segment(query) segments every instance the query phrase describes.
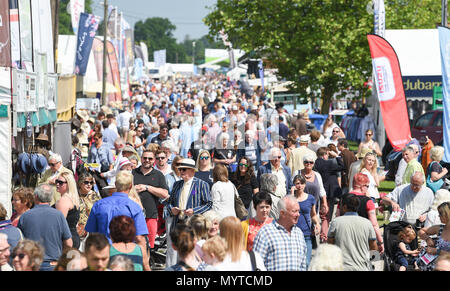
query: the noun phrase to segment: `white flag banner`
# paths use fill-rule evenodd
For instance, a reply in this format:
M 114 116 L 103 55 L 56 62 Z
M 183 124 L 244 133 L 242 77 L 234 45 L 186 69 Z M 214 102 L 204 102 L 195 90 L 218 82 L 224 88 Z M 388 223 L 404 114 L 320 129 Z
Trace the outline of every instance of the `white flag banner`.
M 160 67 L 165 65 L 166 63 L 166 50 L 164 49 L 165 50 L 154 51 L 154 57 L 155 67 Z
M 70 11 L 72 23 L 72 27 L 75 35 L 79 34 L 78 33 L 78 28 L 80 16 L 81 12 L 85 12 L 85 1 L 83 0 L 70 0 L 69 7 L 70 7 Z

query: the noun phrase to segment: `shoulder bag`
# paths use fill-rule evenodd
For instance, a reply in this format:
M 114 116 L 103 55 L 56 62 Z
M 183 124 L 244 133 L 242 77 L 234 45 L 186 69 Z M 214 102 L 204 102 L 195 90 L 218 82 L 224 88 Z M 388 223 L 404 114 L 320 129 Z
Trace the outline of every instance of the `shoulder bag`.
M 240 220 L 244 220 L 248 215 L 248 212 L 244 205 L 244 204 L 239 196 L 235 187 L 234 188 L 234 203 L 236 215 Z
M 439 179 L 439 180 L 433 182 L 431 179 L 431 165 L 436 161 L 432 161 L 428 167 L 427 173 L 428 173 L 426 181 L 426 186 L 430 188 L 433 192 L 434 193 L 442 187 L 444 183 L 444 181 L 443 179 Z

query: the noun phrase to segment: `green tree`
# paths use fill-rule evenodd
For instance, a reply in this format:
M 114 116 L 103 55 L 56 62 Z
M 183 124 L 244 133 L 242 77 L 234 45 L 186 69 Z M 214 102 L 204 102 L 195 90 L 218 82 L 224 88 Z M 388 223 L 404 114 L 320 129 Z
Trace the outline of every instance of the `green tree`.
M 294 82 L 294 90 L 306 97 L 318 97 L 322 99 L 322 112 L 327 113 L 333 95 L 349 88 L 361 96 L 365 94 L 366 90 L 364 83 L 371 78 L 372 71 L 370 53 L 366 35 L 373 32 L 373 15 L 368 10 L 368 4 L 372 1 L 348 0 L 313 0 L 309 1 L 297 0 L 219 0 L 203 21 L 209 26 L 211 37 L 216 37 L 223 28 L 233 45 L 247 52 L 255 51 L 259 56 L 263 56 L 277 67 L 281 76 Z M 400 29 L 435 28 L 440 21 L 441 13 L 441 2 L 430 0 L 385 1 L 387 29 Z
M 209 48 L 212 49 L 223 49 L 225 48 L 222 41 L 213 40 L 206 35 L 198 39 L 191 39 L 187 34 L 181 44 L 183 46 L 186 53 L 189 58 L 189 62 L 192 62 L 192 57 L 194 53 L 194 47 L 193 43 L 195 42 L 195 64 L 199 65 L 205 63 L 205 49 Z
M 61 0 L 59 4 L 59 24 L 58 26 L 59 34 L 64 35 L 72 35 L 74 34 L 72 26 L 71 17 L 71 16 L 67 11 L 67 7 L 69 4 L 70 0 Z M 85 12 L 90 13 L 92 13 L 92 0 L 85 0 Z
M 182 46 L 178 44 L 172 32 L 176 29 L 176 26 L 170 22 L 168 18 L 154 17 L 153 18 L 149 18 L 144 21 L 140 21 L 136 22 L 134 27 L 135 39 L 136 42 L 143 42 L 147 45 L 149 53 L 149 59 L 152 60 L 154 51 L 159 50 L 166 49 L 166 61 L 170 63 L 183 63 L 188 62 L 189 58 Z

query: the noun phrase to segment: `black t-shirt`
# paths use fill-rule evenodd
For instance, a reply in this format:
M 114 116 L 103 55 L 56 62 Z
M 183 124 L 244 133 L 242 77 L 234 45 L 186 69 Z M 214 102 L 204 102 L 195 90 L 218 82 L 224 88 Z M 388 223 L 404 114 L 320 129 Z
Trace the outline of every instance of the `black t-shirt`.
M 231 149 L 215 149 L 213 153 L 213 156 L 214 158 L 219 160 L 232 159 L 236 154 L 235 150 Z
M 259 188 L 259 185 L 255 175 L 252 175 L 250 179 L 250 183 L 246 184 L 242 184 L 243 180 L 238 181 L 235 176 L 234 174 L 231 180 L 235 185 L 238 191 L 239 196 L 243 202 L 246 208 L 248 208 L 252 200 L 253 196 L 253 191 L 255 188 Z
M 168 190 L 169 189 L 166 182 L 164 175 L 159 171 L 154 169 L 149 173 L 147 175 L 143 175 L 141 171 L 141 166 L 132 172 L 134 179 L 133 178 L 134 185 L 142 184 L 151 186 Z M 147 191 L 144 191 L 139 193 L 140 198 L 145 211 L 146 218 L 158 218 L 158 212 L 157 208 L 160 202 L 158 197 L 154 195 Z
M 200 179 L 208 183 L 211 190 L 213 183 L 213 179 L 212 170 L 208 170 L 210 171 L 198 171 L 195 173 L 195 177 Z

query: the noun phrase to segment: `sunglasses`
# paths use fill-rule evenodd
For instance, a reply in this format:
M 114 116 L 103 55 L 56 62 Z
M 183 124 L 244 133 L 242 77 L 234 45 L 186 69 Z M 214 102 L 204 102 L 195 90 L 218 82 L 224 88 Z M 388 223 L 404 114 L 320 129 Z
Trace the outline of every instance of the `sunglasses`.
M 86 185 L 94 185 L 94 182 L 92 181 L 84 181 L 83 183 Z
M 56 166 L 59 162 L 55 163 L 48 163 L 49 166 L 52 167 Z
M 304 161 L 304 164 L 314 164 L 314 162 L 312 161 Z
M 14 259 L 16 258 L 14 257 L 17 257 L 21 260 L 25 258 L 26 254 L 20 253 L 22 254 L 12 254 L 11 258 Z
M 276 156 L 278 157 L 273 157 L 273 159 L 281 159 L 283 157 L 281 156 Z
M 366 136 L 372 136 L 372 134 L 366 134 Z
M 180 168 L 179 171 L 182 172 L 186 171 L 188 169 L 186 168 Z
M 200 157 L 200 160 L 207 160 L 210 158 L 207 156 L 204 156 Z
M 166 158 L 164 157 L 156 157 L 156 160 L 163 160 Z
M 248 167 L 248 165 L 243 163 L 239 163 L 239 166 L 242 167 Z
M 333 131 L 333 133 L 339 133 L 339 131 Z
M 154 158 L 150 157 L 142 157 L 142 160 L 154 160 Z
M 67 184 L 67 182 L 65 181 L 57 180 L 55 181 L 56 185 L 60 185 Z

